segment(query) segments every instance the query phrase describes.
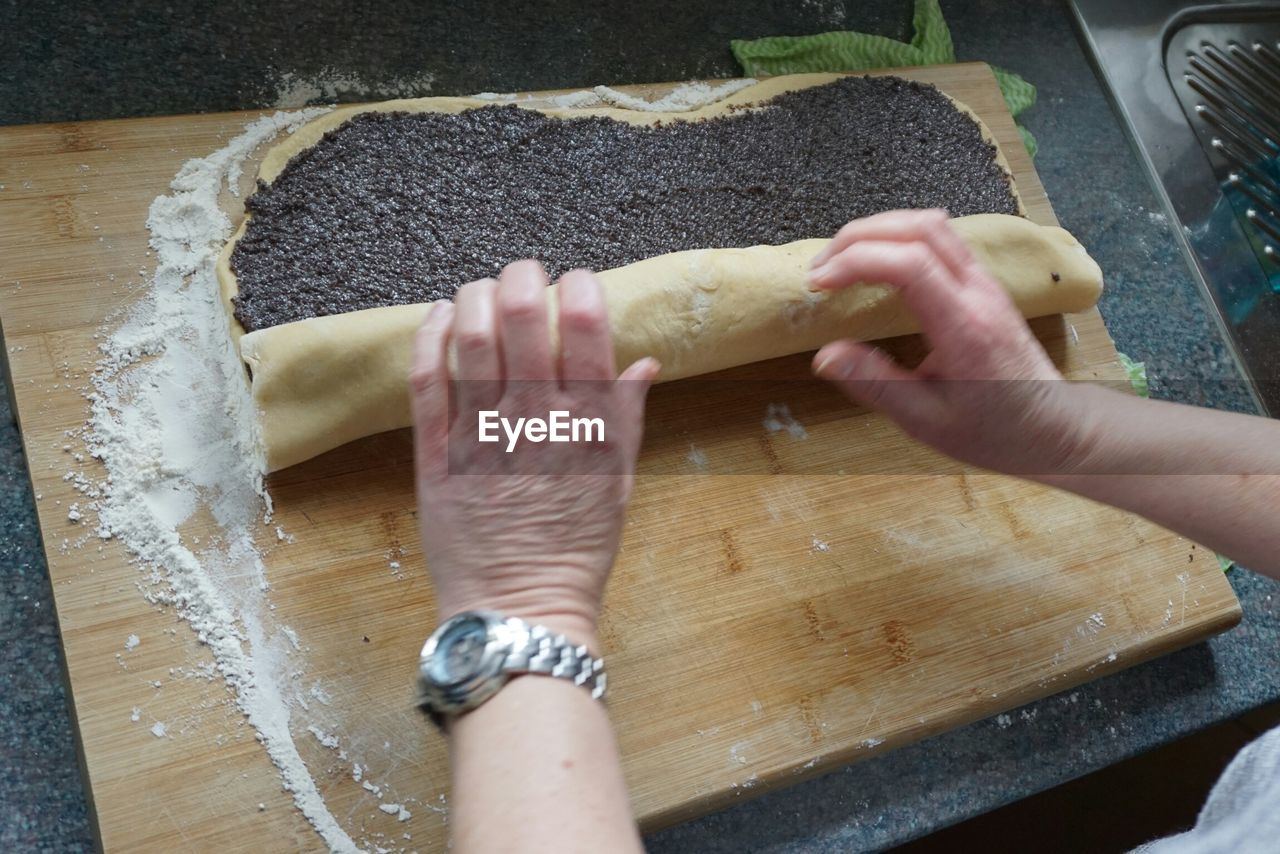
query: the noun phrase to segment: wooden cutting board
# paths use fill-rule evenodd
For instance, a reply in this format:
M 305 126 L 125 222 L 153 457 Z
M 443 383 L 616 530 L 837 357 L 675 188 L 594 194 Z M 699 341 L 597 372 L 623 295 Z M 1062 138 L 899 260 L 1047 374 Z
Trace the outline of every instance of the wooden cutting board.
M 1029 701 L 1190 643 L 1235 624 L 1241 612 L 1211 553 L 1138 518 L 1024 482 L 956 466 L 904 437 L 881 417 L 850 407 L 824 386 L 807 381 L 807 355 L 656 388 L 623 549 L 610 587 L 602 629 L 610 666 L 611 701 L 636 812 L 647 830 L 679 821 Z M 115 541 L 73 546 L 82 531 L 67 519 L 68 504 L 81 498 L 62 478 L 70 467 L 66 433 L 86 423 L 85 387 L 96 357 L 95 332 L 136 295 L 148 258 L 145 214 L 184 161 L 217 149 L 258 112 L 0 128 L 0 314 L 61 626 L 85 768 L 102 842 L 108 850 L 243 847 L 318 849 L 321 842 L 281 790 L 279 777 L 220 683 L 189 676 L 208 655 L 172 612 L 146 604 L 137 587 L 139 574 Z M 446 755 L 441 741 L 409 704 L 414 657 L 435 616 L 416 536 L 408 433 L 403 431 L 359 442 L 271 478 L 276 521 L 297 542 L 276 544 L 273 527 L 261 531 L 277 617 L 299 636 L 306 673 L 331 699 L 323 711 L 345 754 L 324 748 L 294 719 L 294 736 L 332 811 L 355 838 L 391 847 L 439 851 L 445 837 Z M 895 72 L 934 84 L 975 109 L 1001 141 L 1032 219 L 1051 224 L 1055 218 L 987 66 L 971 64 Z M 1096 311 L 1032 324 L 1060 368 L 1076 379 L 1124 381 L 1115 351 Z M 410 805 L 414 818 L 399 824 L 351 774 L 353 761 L 391 797 Z M 802 429 L 770 431 L 764 423 L 771 404 L 785 404 Z M 889 344 L 901 356 L 918 355 L 919 341 L 908 337 Z M 651 97 L 670 86 L 641 86 L 630 90 Z M 153 721 L 166 721 L 165 737 L 151 734 Z M 141 645 L 122 656 L 130 633 Z

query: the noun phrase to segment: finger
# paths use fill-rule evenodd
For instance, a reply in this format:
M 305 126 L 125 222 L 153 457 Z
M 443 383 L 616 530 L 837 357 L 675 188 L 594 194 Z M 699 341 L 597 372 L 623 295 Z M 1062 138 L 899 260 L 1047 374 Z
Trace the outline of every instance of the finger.
M 641 395 L 645 394 L 651 385 L 661 373 L 661 363 L 653 357 L 644 357 L 626 368 L 618 377 L 618 381 L 625 381 L 629 383 L 636 383 Z
M 624 410 L 637 426 L 642 429 L 645 404 L 648 391 L 660 373 L 662 365 L 653 357 L 645 357 L 630 365 L 619 374 L 617 380 L 623 403 Z
M 560 375 L 563 382 L 580 380 L 595 381 L 612 381 L 616 375 L 615 360 L 602 290 L 598 281 L 589 271 L 575 270 L 561 277 L 558 287 L 558 325 L 560 341 Z
M 918 321 L 924 334 L 936 342 L 965 317 L 957 281 L 928 245 L 918 242 L 859 241 L 839 252 L 823 265 L 810 273 L 811 282 L 823 290 L 843 288 L 856 283 L 887 284 L 897 288 Z
M 447 441 L 450 419 L 450 378 L 448 364 L 448 350 L 455 307 L 447 301 L 439 301 L 432 305 L 416 335 L 414 359 L 409 378 L 412 411 L 415 429 L 415 455 L 420 471 L 437 472 L 447 466 Z
M 952 226 L 947 213 L 940 209 L 891 211 L 852 221 L 840 229 L 835 236 L 811 262 L 811 268 L 820 267 L 840 251 L 862 240 L 911 242 L 918 241 L 928 245 L 953 275 L 963 282 L 972 272 L 977 262 L 969 247 Z
M 492 279 L 482 279 L 462 286 L 454 297 L 455 308 L 452 335 L 454 349 L 456 356 L 457 400 L 460 411 L 469 412 L 494 408 L 502 393 L 501 349 L 495 321 L 495 293 L 498 283 Z
M 919 425 L 937 422 L 941 413 L 937 402 L 927 384 L 919 377 L 895 363 L 881 351 L 868 345 L 850 340 L 841 340 L 824 346 L 814 357 L 813 369 L 816 376 L 830 381 L 855 403 L 883 412 L 910 432 Z
M 501 274 L 495 297 L 499 331 L 501 335 L 504 372 L 507 380 L 547 380 L 555 377 L 551 356 L 547 311 L 547 278 L 542 266 L 535 261 L 527 260 L 508 265 Z
M 486 278 L 463 285 L 454 297 L 455 313 L 453 337 L 457 361 L 457 379 L 462 380 L 502 380 L 500 345 L 495 320 L 495 292 L 498 284 L 494 279 Z

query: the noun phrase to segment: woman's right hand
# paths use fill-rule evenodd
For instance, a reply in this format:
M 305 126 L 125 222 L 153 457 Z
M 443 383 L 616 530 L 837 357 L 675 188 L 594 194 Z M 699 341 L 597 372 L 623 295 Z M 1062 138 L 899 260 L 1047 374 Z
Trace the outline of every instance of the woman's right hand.
M 549 333 L 546 274 L 536 261 L 508 264 L 498 280 L 487 279 L 463 285 L 452 304 L 436 303 L 419 331 L 410 387 L 415 426 L 415 456 L 422 540 L 442 619 L 464 610 L 489 609 L 534 621 L 592 647 L 605 585 L 617 551 L 641 438 L 646 391 L 660 368 L 653 359 L 644 359 L 617 373 L 604 299 L 599 282 L 586 270 L 563 275 L 555 295 L 559 348 L 554 348 Z M 478 443 L 479 411 L 493 411 L 513 421 L 557 412 L 597 416 L 603 426 L 594 442 L 523 441 L 519 447 Z M 451 342 L 457 354 L 457 370 L 450 372 L 448 353 Z
M 885 283 L 898 289 L 917 320 L 931 350 L 916 370 L 905 369 L 875 347 L 851 340 L 832 342 L 816 353 L 813 363 L 815 375 L 831 381 L 855 402 L 884 412 L 910 435 L 961 461 L 1010 474 L 1058 474 L 1069 472 L 1088 451 L 1091 431 L 1088 405 L 1082 401 L 1081 388 L 1064 380 L 1032 333 L 1005 290 L 980 263 L 952 227 L 945 211 L 892 211 L 848 223 L 814 259 L 810 276 L 814 289 L 837 290 L 858 283 Z

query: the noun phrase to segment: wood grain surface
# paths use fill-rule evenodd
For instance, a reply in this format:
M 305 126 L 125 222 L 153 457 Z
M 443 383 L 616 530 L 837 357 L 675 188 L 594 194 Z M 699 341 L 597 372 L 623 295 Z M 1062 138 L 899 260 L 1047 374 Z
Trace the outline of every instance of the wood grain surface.
M 638 481 L 601 628 L 610 667 L 610 702 L 637 814 L 646 830 L 688 818 L 1029 701 L 1198 640 L 1237 622 L 1241 612 L 1211 553 L 1135 517 L 1038 486 L 957 466 L 906 438 L 881 416 L 854 409 L 808 376 L 805 355 L 655 388 Z M 81 498 L 62 477 L 73 468 L 100 475 L 93 461 L 74 462 L 64 447 L 88 417 L 84 394 L 97 353 L 95 335 L 138 294 L 154 263 L 147 253 L 146 214 L 185 160 L 219 148 L 259 112 L 0 128 L 0 317 L 62 631 L 82 752 L 101 838 L 108 851 L 321 847 L 222 683 L 189 676 L 209 655 L 172 611 L 146 603 L 138 588 L 140 574 L 116 541 L 99 542 L 67 518 L 68 504 Z M 306 683 L 320 683 L 330 699 L 322 718 L 345 747 L 341 756 L 309 735 L 301 711 L 293 727 L 296 740 L 334 815 L 353 836 L 370 844 L 425 851 L 443 848 L 447 773 L 444 743 L 411 706 L 410 680 L 418 647 L 434 626 L 434 607 L 417 540 L 407 430 L 357 442 L 271 478 L 276 520 L 260 532 L 277 618 L 297 631 Z M 1053 224 L 1053 213 L 987 66 L 971 64 L 894 72 L 935 85 L 975 109 L 999 138 L 1033 220 Z M 1076 379 L 1124 381 L 1115 350 L 1096 311 L 1032 324 L 1060 368 Z M 414 816 L 401 824 L 352 775 L 352 762 Z M 785 404 L 804 431 L 770 431 L 764 424 L 769 404 Z M 906 337 L 888 345 L 907 359 L 919 353 L 920 341 Z M 185 537 L 214 534 L 196 521 L 182 530 Z M 640 86 L 631 91 L 656 95 L 671 86 Z M 164 738 L 149 731 L 154 720 L 167 722 Z M 277 542 L 275 524 L 296 541 Z M 124 655 L 130 633 L 142 643 Z

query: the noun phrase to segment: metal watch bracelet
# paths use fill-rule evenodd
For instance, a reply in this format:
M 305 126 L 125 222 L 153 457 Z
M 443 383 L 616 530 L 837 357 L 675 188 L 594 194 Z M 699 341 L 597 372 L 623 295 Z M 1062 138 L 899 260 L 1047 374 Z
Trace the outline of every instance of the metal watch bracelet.
M 576 685 L 587 688 L 593 699 L 601 699 L 606 692 L 607 682 L 603 658 L 593 658 L 585 645 L 575 645 L 563 635 L 554 635 L 543 626 L 528 624 L 517 618 L 507 618 L 506 623 L 516 632 L 524 631 L 528 638 L 528 644 L 514 645 L 504 661 L 503 670 L 510 674 L 534 673 L 572 680 Z

